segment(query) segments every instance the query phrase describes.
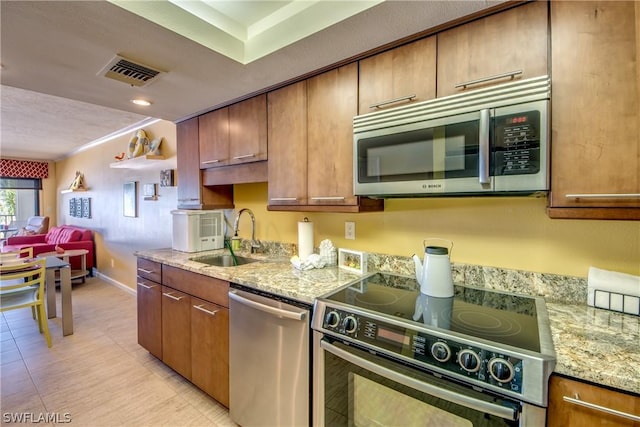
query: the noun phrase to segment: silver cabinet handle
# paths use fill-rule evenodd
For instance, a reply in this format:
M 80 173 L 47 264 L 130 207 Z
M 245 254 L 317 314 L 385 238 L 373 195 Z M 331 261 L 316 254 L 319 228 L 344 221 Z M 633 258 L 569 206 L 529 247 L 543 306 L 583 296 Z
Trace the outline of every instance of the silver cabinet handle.
M 178 297 L 174 296 L 170 293 L 163 293 L 163 295 L 174 300 L 179 301 L 184 298 L 184 296 Z
M 465 88 L 468 86 L 486 82 L 506 77 L 511 77 L 512 79 L 517 75 L 523 74 L 523 70 L 516 70 L 514 71 L 508 72 L 500 74 L 482 78 L 475 80 L 470 81 L 457 84 L 453 87 L 457 89 L 460 88 Z
M 253 153 L 249 154 L 237 156 L 234 156 L 233 158 L 234 160 L 238 160 L 242 159 L 255 157 L 255 154 Z
M 489 109 L 480 109 L 479 128 L 479 184 L 490 184 L 489 169 L 489 144 L 490 122 L 490 116 Z
M 338 357 L 376 374 L 416 390 L 448 401 L 472 409 L 494 415 L 501 418 L 514 421 L 518 418 L 515 409 L 478 400 L 462 394 L 450 391 L 405 375 L 364 359 L 341 349 L 323 340 L 320 343 L 322 348 Z
M 341 201 L 345 200 L 345 197 L 341 196 L 322 196 L 318 197 L 311 197 L 312 200 L 323 201 L 323 200 L 328 201 Z
M 201 311 L 213 316 L 215 316 L 215 314 L 220 310 L 216 310 L 212 311 L 208 310 L 203 307 L 203 304 L 199 304 L 201 305 L 193 305 L 193 309 L 194 308 Z
M 213 159 L 215 160 L 203 161 L 200 163 L 204 164 L 209 164 L 218 163 L 221 161 L 218 159 Z
M 375 104 L 370 105 L 369 107 L 370 109 L 379 108 L 382 106 L 402 101 L 406 100 L 409 101 L 413 100 L 417 95 L 413 94 L 411 95 L 405 96 L 385 101 Z
M 151 289 L 155 287 L 155 285 L 151 286 L 145 284 L 141 282 L 137 282 L 137 285 L 147 289 Z
M 153 274 L 153 270 L 146 270 L 143 268 L 138 267 L 138 271 L 142 271 L 144 273 L 149 274 Z
M 294 201 L 299 200 L 295 197 L 276 197 L 269 200 L 274 201 Z
M 640 422 L 640 416 L 635 415 L 620 411 L 581 400 L 578 394 L 576 393 L 574 398 L 563 396 L 563 400 L 569 403 L 584 407 L 616 416 L 632 420 L 636 422 Z
M 594 193 L 590 194 L 589 193 L 585 194 L 568 194 L 564 197 L 569 198 L 576 198 L 599 199 L 629 199 L 640 198 L 640 193 L 613 193 L 609 194 L 605 193 Z

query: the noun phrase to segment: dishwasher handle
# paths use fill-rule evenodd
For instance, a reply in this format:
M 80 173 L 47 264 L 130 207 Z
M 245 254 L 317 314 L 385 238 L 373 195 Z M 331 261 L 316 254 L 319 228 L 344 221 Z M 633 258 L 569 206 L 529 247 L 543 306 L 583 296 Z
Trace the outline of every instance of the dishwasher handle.
M 229 298 L 237 302 L 253 308 L 270 314 L 276 316 L 294 320 L 301 321 L 305 319 L 306 315 L 306 311 L 295 312 L 281 309 L 274 307 L 269 306 L 252 300 L 237 294 L 237 293 L 232 291 L 228 293 Z

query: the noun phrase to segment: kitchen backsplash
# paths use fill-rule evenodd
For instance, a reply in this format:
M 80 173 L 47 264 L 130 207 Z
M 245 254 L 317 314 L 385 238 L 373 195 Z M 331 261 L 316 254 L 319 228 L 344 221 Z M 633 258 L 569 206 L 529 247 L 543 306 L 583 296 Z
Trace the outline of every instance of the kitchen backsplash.
M 486 288 L 501 291 L 538 296 L 543 296 L 547 301 L 571 304 L 586 304 L 587 298 L 587 282 L 586 278 L 508 269 L 486 266 L 452 263 L 453 277 L 454 284 Z M 375 253 L 367 253 L 368 265 L 368 271 L 384 271 L 411 276 L 415 274 L 414 263 L 411 257 L 406 257 Z M 278 242 L 261 241 L 261 252 L 267 255 L 276 257 L 289 258 L 297 253 L 297 244 Z M 242 239 L 242 250 L 250 251 L 249 240 Z M 314 253 L 320 252 L 316 247 Z

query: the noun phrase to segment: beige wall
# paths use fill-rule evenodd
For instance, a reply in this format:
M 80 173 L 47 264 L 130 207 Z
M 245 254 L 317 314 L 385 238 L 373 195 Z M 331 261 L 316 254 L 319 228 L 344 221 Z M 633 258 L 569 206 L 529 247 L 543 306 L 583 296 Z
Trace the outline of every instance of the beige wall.
M 116 161 L 114 156 L 127 151 L 129 139 L 133 135 L 126 135 L 58 162 L 56 166 L 57 190 L 57 224 L 71 224 L 92 229 L 95 233 L 97 269 L 101 273 L 116 281 L 135 289 L 136 261 L 134 255 L 135 250 L 171 246 L 171 229 L 172 225 L 170 210 L 176 207 L 176 187 L 158 187 L 158 201 L 143 201 L 142 190 L 143 184 L 160 182 L 160 169 L 175 169 L 176 132 L 174 123 L 162 121 L 144 128 L 150 138 L 163 137 L 161 152 L 172 164 L 145 169 L 130 169 L 110 168 L 110 164 Z M 123 184 L 134 180 L 138 185 L 138 216 L 134 218 L 123 216 Z M 70 216 L 68 210 L 69 200 L 73 197 L 90 197 L 92 214 L 90 219 L 79 218 Z M 83 173 L 88 191 L 65 194 L 60 194 L 73 180 L 76 170 Z
M 266 210 L 267 183 L 235 185 L 236 211 L 242 208 L 251 208 L 257 217 L 256 232 L 257 239 L 297 243 L 297 222 L 307 217 L 314 222 L 316 247 L 324 238 L 331 239 L 336 247 L 406 256 L 422 251 L 422 239 L 429 237 L 443 237 L 455 242 L 451 260 L 455 262 L 586 277 L 590 266 L 640 275 L 640 221 L 550 220 L 545 213 L 546 198 L 451 198 L 387 199 L 385 212 L 356 214 L 272 212 Z M 141 195 L 141 185 L 145 183 L 159 183 L 159 169 L 137 170 L 109 168 L 116 154 L 126 150 L 130 135 L 75 155 L 56 164 L 57 192 L 57 224 L 73 224 L 93 229 L 96 235 L 97 268 L 99 272 L 135 290 L 135 258 L 133 254 L 137 249 L 171 247 L 171 210 L 177 206 L 176 188 L 159 188 L 159 201 L 144 201 Z M 139 185 L 139 212 L 137 218 L 124 217 L 122 212 L 123 184 L 128 181 L 137 181 Z M 153 136 L 164 136 L 163 154 L 174 159 L 176 150 L 175 127 L 172 123 L 160 122 L 145 129 Z M 92 219 L 70 218 L 67 209 L 70 197 L 92 197 Z M 83 171 L 89 192 L 60 195 L 71 182 L 77 169 Z M 354 221 L 356 225 L 356 240 L 344 240 L 344 221 Z M 239 236 L 249 239 L 251 231 L 248 217 L 242 217 Z
M 235 186 L 235 209 L 248 208 L 253 210 L 257 218 L 256 233 L 259 239 L 297 243 L 297 222 L 307 217 L 314 222 L 315 244 L 317 248 L 321 240 L 328 238 L 338 247 L 403 256 L 423 253 L 422 240 L 428 237 L 445 238 L 455 242 L 451 258 L 455 262 L 586 277 L 590 266 L 640 275 L 640 221 L 551 220 L 545 213 L 547 198 L 518 197 L 514 198 L 449 198 L 389 199 L 385 201 L 385 211 L 380 213 L 336 214 L 270 212 L 266 210 L 267 184 L 253 184 Z M 356 240 L 344 240 L 344 221 L 354 221 L 356 225 Z M 240 236 L 248 239 L 251 228 L 243 227 Z

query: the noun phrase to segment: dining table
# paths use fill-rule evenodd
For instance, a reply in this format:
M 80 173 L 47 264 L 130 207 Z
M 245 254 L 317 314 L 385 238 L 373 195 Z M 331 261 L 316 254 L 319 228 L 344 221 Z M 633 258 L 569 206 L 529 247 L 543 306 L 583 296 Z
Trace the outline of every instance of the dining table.
M 49 319 L 57 317 L 56 298 L 56 283 L 59 278 L 61 293 L 61 301 L 63 336 L 67 336 L 73 334 L 73 318 L 72 297 L 71 274 L 71 267 L 68 261 L 63 260 L 55 256 L 45 256 L 46 264 L 46 285 L 46 302 L 47 316 Z

